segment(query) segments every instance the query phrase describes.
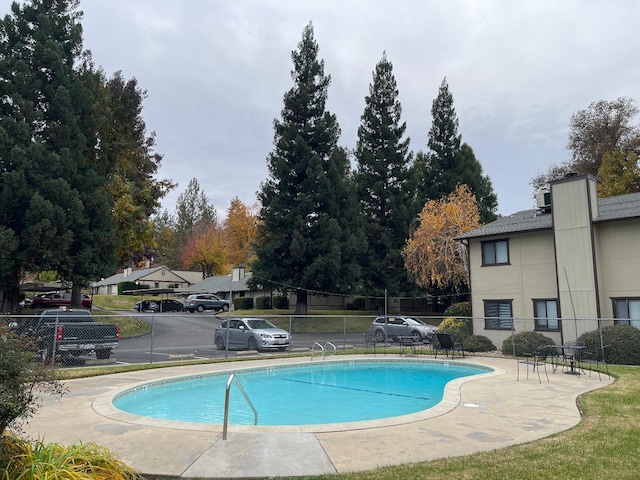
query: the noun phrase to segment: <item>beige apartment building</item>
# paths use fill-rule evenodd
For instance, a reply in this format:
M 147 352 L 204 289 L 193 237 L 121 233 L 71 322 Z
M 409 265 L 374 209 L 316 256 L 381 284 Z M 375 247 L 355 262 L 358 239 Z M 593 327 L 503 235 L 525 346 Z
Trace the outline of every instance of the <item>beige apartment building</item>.
M 516 330 L 539 331 L 559 342 L 574 340 L 583 332 L 596 329 L 599 324 L 627 324 L 640 328 L 640 193 L 598 199 L 596 179 L 590 176 L 572 175 L 550 184 L 550 188 L 537 194 L 537 208 L 509 215 L 458 237 L 469 246 L 470 282 L 474 333 L 487 336 L 498 346 L 511 334 L 512 325 Z

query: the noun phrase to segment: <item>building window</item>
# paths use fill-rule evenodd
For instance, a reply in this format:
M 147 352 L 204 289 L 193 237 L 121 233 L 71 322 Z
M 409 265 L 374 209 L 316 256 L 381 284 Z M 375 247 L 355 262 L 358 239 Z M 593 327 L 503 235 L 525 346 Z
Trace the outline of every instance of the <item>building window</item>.
M 162 269 L 161 271 L 161 275 L 164 276 L 166 275 L 166 269 Z
M 640 298 L 621 298 L 619 299 L 613 299 L 614 305 L 614 311 L 615 323 L 618 325 L 630 325 L 640 329 Z
M 512 300 L 484 300 L 485 316 L 485 329 L 511 329 L 512 321 Z
M 534 307 L 535 325 L 535 330 L 560 330 L 560 322 L 558 314 L 558 308 L 557 299 L 534 299 L 533 302 Z
M 497 265 L 502 265 L 509 264 L 509 257 L 508 240 L 502 239 L 504 240 L 486 241 L 481 243 L 482 251 L 482 266 Z

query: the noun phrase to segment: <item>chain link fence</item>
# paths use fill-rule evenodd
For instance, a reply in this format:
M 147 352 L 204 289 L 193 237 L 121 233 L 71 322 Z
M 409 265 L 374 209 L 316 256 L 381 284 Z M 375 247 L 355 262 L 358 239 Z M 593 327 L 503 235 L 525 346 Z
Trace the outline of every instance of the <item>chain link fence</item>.
M 496 326 L 495 318 L 411 316 L 419 325 L 409 322 L 402 324 L 400 315 L 382 316 L 382 323 L 374 322 L 376 315 L 259 315 L 287 333 L 289 344 L 275 343 L 270 347 L 260 348 L 266 344 L 249 342 L 249 325 L 245 321 L 244 340 L 237 345 L 230 342 L 216 343 L 216 329 L 225 341 L 233 329 L 224 322 L 237 317 L 234 313 L 123 313 L 116 315 L 103 315 L 98 312 L 53 310 L 45 314 L 3 316 L 2 327 L 3 334 L 16 334 L 25 338 L 25 347 L 32 350 L 35 358 L 60 368 L 122 364 L 156 363 L 228 358 L 237 359 L 253 355 L 309 355 L 311 359 L 340 353 L 397 354 L 434 355 L 438 342 L 434 335 L 423 333 L 437 330 L 449 334 L 454 342 L 462 344 L 465 354 L 519 357 L 546 345 L 562 345 L 575 340 L 584 343 L 584 358 L 590 356 L 597 360 L 607 353 L 606 361 L 611 364 L 640 365 L 640 329 L 630 324 L 621 326 L 615 319 L 565 319 L 540 327 L 541 320 L 530 318 L 501 318 L 497 328 L 487 329 L 487 325 Z M 132 331 L 127 325 L 132 318 L 138 326 Z M 257 335 L 271 335 L 268 331 Z

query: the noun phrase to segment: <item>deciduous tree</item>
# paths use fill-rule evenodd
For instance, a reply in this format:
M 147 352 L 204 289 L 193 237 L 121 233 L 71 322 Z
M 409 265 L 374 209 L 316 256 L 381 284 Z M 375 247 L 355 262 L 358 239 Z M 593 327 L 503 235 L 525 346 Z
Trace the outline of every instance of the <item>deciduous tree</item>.
M 236 197 L 232 201 L 227 213 L 227 217 L 225 223 L 225 231 L 227 236 L 228 250 L 228 260 L 232 267 L 247 264 L 253 254 L 252 244 L 254 243 L 256 234 L 256 224 L 257 220 L 256 207 L 249 207 Z
M 459 185 L 454 192 L 439 200 L 431 200 L 426 203 L 419 216 L 419 225 L 410 238 L 403 252 L 405 268 L 415 283 L 424 288 L 434 287 L 453 288 L 458 291 L 468 282 L 468 267 L 466 247 L 463 243 L 455 240 L 456 237 L 479 226 L 479 213 L 476 198 L 467 185 Z
M 588 174 L 594 176 L 598 174 L 606 154 L 617 152 L 622 153 L 624 157 L 628 154 L 640 154 L 640 126 L 634 124 L 639 111 L 634 100 L 626 97 L 622 97 L 612 101 L 601 100 L 592 103 L 585 109 L 578 111 L 571 116 L 569 124 L 570 129 L 567 146 L 571 153 L 571 159 L 556 165 L 551 165 L 547 171 L 536 175 L 530 183 L 537 191 L 551 181 L 563 178 L 568 173 Z
M 640 167 L 637 154 L 632 153 L 614 152 L 609 152 L 604 155 L 598 173 L 598 193 L 600 197 L 607 197 L 631 193 L 640 192 Z
M 165 194 L 176 186 L 169 180 L 160 180 L 155 178 L 161 163 L 162 155 L 154 151 L 155 145 L 155 132 L 147 133 L 145 121 L 142 117 L 143 102 L 147 95 L 135 78 L 127 80 L 123 77 L 122 72 L 118 71 L 108 80 L 104 80 L 105 106 L 101 113 L 104 117 L 103 128 L 100 137 L 100 148 L 102 157 L 109 170 L 109 182 L 105 189 L 114 200 L 113 213 L 117 248 L 116 255 L 120 264 L 125 264 L 132 259 L 147 256 L 149 250 L 153 245 L 153 228 L 149 218 L 160 206 L 159 201 Z
M 182 250 L 182 263 L 188 268 L 196 267 L 200 269 L 204 278 L 214 275 L 221 275 L 229 271 L 228 266 L 227 249 L 228 251 L 227 237 L 224 231 L 219 225 L 213 223 L 208 225 L 203 225 L 195 229 L 188 238 Z

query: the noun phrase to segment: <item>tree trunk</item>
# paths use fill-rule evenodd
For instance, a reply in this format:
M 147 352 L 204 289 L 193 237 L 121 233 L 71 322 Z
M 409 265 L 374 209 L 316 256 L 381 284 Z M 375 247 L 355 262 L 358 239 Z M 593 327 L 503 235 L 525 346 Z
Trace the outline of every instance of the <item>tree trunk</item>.
M 82 288 L 80 284 L 75 281 L 72 286 L 71 297 L 70 308 L 83 308 L 82 301 Z
M 297 298 L 295 312 L 296 315 L 307 315 L 307 290 L 298 290 L 296 293 Z

